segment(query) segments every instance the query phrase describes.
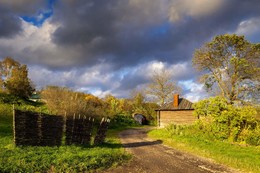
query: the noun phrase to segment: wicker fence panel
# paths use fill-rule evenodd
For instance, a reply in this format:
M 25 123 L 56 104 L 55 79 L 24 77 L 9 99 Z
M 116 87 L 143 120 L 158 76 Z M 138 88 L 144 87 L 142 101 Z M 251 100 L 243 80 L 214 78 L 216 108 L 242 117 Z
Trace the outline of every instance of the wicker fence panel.
M 38 124 L 40 120 L 39 116 L 34 114 L 33 112 L 25 112 L 17 110 L 15 110 L 14 121 L 15 121 L 14 126 L 14 138 L 15 144 L 19 146 L 22 145 L 29 145 L 34 146 L 39 144 L 40 138 L 40 130 Z
M 66 118 L 66 124 L 65 135 L 66 135 L 65 139 L 65 143 L 66 145 L 70 145 L 72 144 L 72 140 L 74 125 L 74 117 L 72 116 L 70 116 Z
M 82 139 L 81 144 L 85 145 L 89 145 L 91 141 L 91 137 L 94 124 L 94 118 L 88 117 L 90 118 L 85 118 L 83 121 L 83 131 L 81 132 L 84 132 L 80 135 L 82 135 Z
M 41 138 L 40 145 L 45 146 L 60 146 L 62 142 L 63 128 L 63 124 L 64 124 L 62 116 L 55 116 L 47 115 L 43 114 L 45 115 L 41 115 Z
M 76 117 L 75 119 L 74 117 L 74 124 L 73 131 L 72 140 L 72 144 L 81 144 L 81 133 L 83 124 L 82 121 L 83 121 L 80 117 Z
M 66 118 L 66 122 L 64 121 L 63 116 L 58 116 L 43 114 L 32 112 L 26 111 L 14 110 L 14 141 L 17 146 L 59 146 L 62 144 L 63 130 L 64 124 L 66 124 L 65 135 L 65 144 L 68 145 L 74 144 L 79 145 L 89 145 L 91 142 L 91 137 L 94 125 L 94 118 L 87 117 L 83 116 L 71 116 Z M 104 142 L 106 134 L 110 120 L 103 118 L 98 128 L 97 135 L 95 136 L 94 143 L 96 145 Z
M 92 118 L 88 118 L 81 116 L 74 116 L 72 117 L 68 117 L 66 120 L 66 145 L 76 144 L 77 145 L 86 145 L 90 144 L 91 138 L 91 134 L 93 129 L 94 119 Z
M 23 145 L 26 146 L 57 146 L 61 145 L 62 138 L 63 124 L 63 118 L 60 116 L 42 115 L 36 112 L 25 111 L 15 110 L 14 113 L 14 140 L 16 145 L 19 146 Z
M 96 137 L 95 135 L 94 144 L 97 145 L 98 145 L 104 142 L 106 135 L 107 130 L 110 122 L 110 119 L 103 118 L 100 123 L 97 133 Z
M 14 140 L 16 145 L 24 145 L 25 143 L 25 136 L 26 130 L 25 132 L 26 120 L 26 115 L 22 112 L 18 111 L 15 111 L 14 116 Z M 21 123 L 16 123 L 16 122 L 20 122 Z

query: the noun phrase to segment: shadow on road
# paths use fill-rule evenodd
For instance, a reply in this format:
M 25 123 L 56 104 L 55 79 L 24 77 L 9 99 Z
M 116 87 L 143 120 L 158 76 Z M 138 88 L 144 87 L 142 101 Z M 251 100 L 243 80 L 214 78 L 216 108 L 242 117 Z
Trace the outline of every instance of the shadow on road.
M 133 148 L 137 147 L 148 146 L 162 144 L 162 140 L 158 140 L 154 141 L 141 142 L 127 143 L 123 144 L 123 147 L 126 148 Z
M 155 141 L 150 141 L 140 142 L 126 143 L 120 144 L 108 143 L 104 143 L 100 145 L 97 146 L 100 146 L 110 148 L 122 148 L 120 147 L 127 148 L 132 148 L 146 146 L 157 145 L 162 144 L 162 140 L 157 140 Z

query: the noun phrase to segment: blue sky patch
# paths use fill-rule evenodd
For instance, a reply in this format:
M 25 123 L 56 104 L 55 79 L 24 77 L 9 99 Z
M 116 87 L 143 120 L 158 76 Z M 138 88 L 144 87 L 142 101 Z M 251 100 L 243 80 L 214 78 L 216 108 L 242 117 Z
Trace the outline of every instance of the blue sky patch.
M 38 15 L 32 16 L 21 16 L 21 18 L 25 21 L 29 23 L 32 23 L 33 25 L 38 27 L 42 25 L 46 19 L 47 19 L 53 15 L 53 6 L 56 1 L 57 0 L 47 0 L 47 4 L 45 8 L 44 9 L 39 11 L 37 14 Z

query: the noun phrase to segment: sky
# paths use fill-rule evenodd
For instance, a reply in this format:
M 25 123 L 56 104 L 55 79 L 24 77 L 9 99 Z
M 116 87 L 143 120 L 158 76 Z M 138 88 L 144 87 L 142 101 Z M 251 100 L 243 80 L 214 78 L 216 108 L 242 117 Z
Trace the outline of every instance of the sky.
M 0 0 L 0 60 L 8 56 L 28 66 L 30 78 L 39 89 L 43 88 L 48 85 L 55 85 L 68 87 L 77 91 L 91 93 L 100 97 L 111 94 L 117 97 L 128 97 L 132 90 L 143 88 L 151 81 L 152 74 L 156 71 L 163 69 L 169 70 L 172 75 L 172 80 L 176 81 L 183 89 L 181 96 L 195 102 L 208 96 L 203 87 L 198 81 L 200 75 L 192 66 L 192 58 L 194 50 L 199 48 L 206 42 L 210 41 L 214 36 L 222 34 L 233 34 L 244 35 L 251 43 L 260 43 L 260 0 L 254 0 L 159 0 L 27 0 Z

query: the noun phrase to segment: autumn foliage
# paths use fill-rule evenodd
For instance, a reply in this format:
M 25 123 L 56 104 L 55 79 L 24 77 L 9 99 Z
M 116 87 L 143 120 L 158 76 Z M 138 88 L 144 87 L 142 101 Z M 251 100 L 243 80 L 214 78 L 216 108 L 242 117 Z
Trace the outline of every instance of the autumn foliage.
M 0 86 L 2 91 L 17 96 L 24 98 L 29 98 L 34 90 L 34 89 L 33 85 L 31 81 L 28 77 L 28 70 L 26 65 L 23 65 L 13 59 L 9 57 L 8 57 L 1 61 L 0 62 Z

